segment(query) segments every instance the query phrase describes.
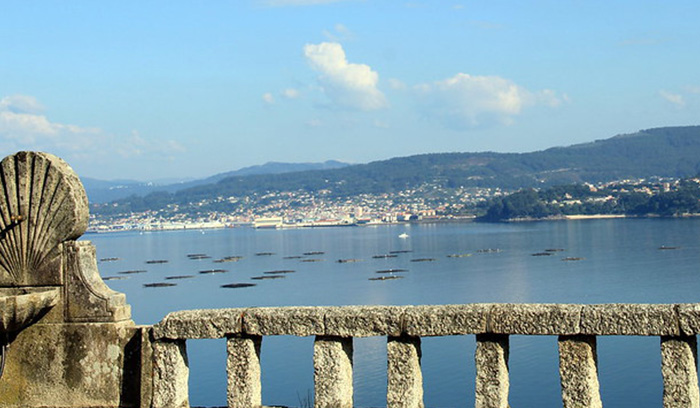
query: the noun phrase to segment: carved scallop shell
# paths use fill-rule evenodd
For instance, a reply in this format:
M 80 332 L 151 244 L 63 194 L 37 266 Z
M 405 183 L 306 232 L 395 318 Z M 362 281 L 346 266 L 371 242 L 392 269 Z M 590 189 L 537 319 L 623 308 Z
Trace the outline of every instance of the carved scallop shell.
M 59 250 L 59 245 L 66 240 L 76 239 L 84 233 L 87 227 L 89 215 L 87 196 L 80 180 L 68 164 L 58 157 L 43 152 L 19 152 L 0 161 L 0 284 L 12 286 L 25 285 L 53 285 L 61 283 Z

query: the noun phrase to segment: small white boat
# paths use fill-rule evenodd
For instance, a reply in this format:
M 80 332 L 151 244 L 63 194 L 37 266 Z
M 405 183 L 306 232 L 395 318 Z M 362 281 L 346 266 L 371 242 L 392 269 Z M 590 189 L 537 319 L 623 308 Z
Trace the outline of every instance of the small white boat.
M 398 236 L 398 237 L 402 239 L 405 239 L 409 237 L 409 235 L 407 233 L 403 233 Z

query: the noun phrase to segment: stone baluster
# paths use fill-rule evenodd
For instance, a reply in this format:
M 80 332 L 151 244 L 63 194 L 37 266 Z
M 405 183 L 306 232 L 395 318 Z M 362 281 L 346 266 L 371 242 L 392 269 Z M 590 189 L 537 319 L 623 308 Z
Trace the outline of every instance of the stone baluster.
M 508 360 L 509 354 L 509 339 L 508 335 L 491 334 L 480 334 L 476 335 L 477 343 L 475 356 L 476 380 L 475 404 L 476 408 L 508 408 L 509 378 Z
M 560 374 L 563 404 L 564 408 L 602 408 L 599 388 L 597 362 L 596 337 L 588 335 L 561 335 L 559 339 Z
M 697 361 L 697 340 L 695 336 L 681 337 L 673 337 L 661 336 L 662 373 L 664 390 L 663 395 L 663 408 L 687 408 L 700 406 L 700 398 L 698 386 Z
M 420 337 L 405 336 L 397 337 L 389 336 L 387 343 L 388 374 L 387 408 L 420 408 L 424 407 L 423 400 L 423 385 L 421 367 L 421 341 Z
M 261 336 L 239 335 L 227 337 L 227 401 L 228 407 L 239 408 L 256 408 L 262 406 L 261 397 L 261 380 L 260 353 L 262 340 Z
M 152 408 L 189 408 L 188 387 L 189 371 L 186 344 L 185 340 L 159 340 L 154 343 L 153 348 L 153 389 Z
M 318 408 L 353 408 L 353 341 L 352 337 L 316 336 L 314 344 L 314 387 L 315 391 L 314 406 Z

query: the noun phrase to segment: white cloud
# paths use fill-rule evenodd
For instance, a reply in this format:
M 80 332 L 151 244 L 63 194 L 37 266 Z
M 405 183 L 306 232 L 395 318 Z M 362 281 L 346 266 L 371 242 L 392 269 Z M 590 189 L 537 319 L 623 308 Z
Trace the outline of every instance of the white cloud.
M 353 33 L 344 25 L 339 23 L 334 25 L 334 31 L 323 30 L 323 34 L 326 38 L 332 42 L 337 42 L 341 40 L 348 40 L 353 38 Z
M 568 103 L 570 100 L 567 94 L 558 95 L 555 90 L 546 89 L 541 91 L 540 91 L 535 94 L 536 99 L 536 103 L 543 104 L 552 108 L 556 108 L 560 106 L 565 103 Z
M 377 72 L 372 70 L 370 66 L 363 64 L 349 63 L 346 58 L 345 52 L 339 43 L 326 42 L 318 44 L 307 44 L 304 48 L 304 53 L 311 67 L 320 74 L 318 79 L 323 91 L 334 104 L 341 107 L 368 111 L 387 107 L 388 103 L 383 93 L 377 89 L 378 77 Z
M 376 118 L 373 122 L 373 126 L 380 129 L 388 129 L 391 127 L 389 123 L 385 121 L 377 119 Z
M 315 128 L 321 127 L 323 124 L 321 120 L 317 119 L 312 119 L 308 121 L 307 120 L 306 124 L 308 127 Z
M 0 99 L 0 111 L 8 111 L 18 113 L 37 113 L 43 111 L 44 107 L 40 104 L 36 98 L 26 95 L 10 95 L 12 96 L 7 96 Z
M 664 90 L 660 90 L 662 91 L 659 91 L 659 95 L 665 100 L 676 106 L 678 108 L 683 108 L 685 105 L 685 100 L 683 96 L 684 95 L 669 92 Z
M 497 124 L 512 124 L 515 117 L 519 115 L 525 107 L 536 105 L 544 105 L 552 107 L 556 107 L 569 100 L 565 95 L 561 97 L 551 90 L 545 90 L 533 93 L 510 80 L 496 76 L 475 76 L 463 73 L 459 73 L 453 77 L 427 84 L 422 84 L 415 87 L 419 97 L 419 102 L 427 114 L 436 117 L 452 128 L 466 128 L 486 126 Z
M 112 157 L 114 153 L 124 158 L 145 155 L 170 155 L 184 151 L 183 147 L 173 140 L 145 140 L 135 132 L 129 137 L 111 135 L 98 128 L 53 122 L 41 112 L 44 108 L 34 97 L 25 95 L 14 95 L 0 99 L 0 144 L 4 150 L 34 150 L 45 151 L 69 158 L 97 161 Z
M 0 99 L 0 138 L 6 143 L 17 148 L 33 147 L 38 149 L 55 148 L 55 147 L 72 150 L 76 150 L 78 146 L 91 145 L 93 137 L 100 133 L 99 129 L 82 127 L 78 126 L 51 122 L 48 118 L 39 112 L 43 110 L 43 106 L 33 97 L 25 95 L 14 95 Z
M 693 94 L 700 94 L 700 86 L 686 86 L 684 90 L 688 93 Z
M 388 83 L 391 89 L 396 90 L 403 90 L 407 89 L 407 87 L 405 83 L 398 79 L 392 78 L 388 80 Z
M 300 96 L 300 92 L 296 89 L 292 88 L 288 88 L 284 90 L 281 93 L 282 96 L 288 99 L 296 99 Z
M 273 104 L 275 103 L 275 99 L 273 95 L 269 92 L 262 95 L 262 97 L 263 101 L 268 104 Z

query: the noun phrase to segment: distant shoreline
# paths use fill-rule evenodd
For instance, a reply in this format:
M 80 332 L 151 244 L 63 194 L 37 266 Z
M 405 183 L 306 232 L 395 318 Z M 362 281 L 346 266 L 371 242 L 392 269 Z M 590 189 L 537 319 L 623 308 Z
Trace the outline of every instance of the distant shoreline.
M 595 219 L 604 219 L 623 218 L 627 218 L 627 216 L 623 214 L 596 214 L 586 215 L 580 214 L 582 215 L 565 215 L 563 219 L 570 220 Z

